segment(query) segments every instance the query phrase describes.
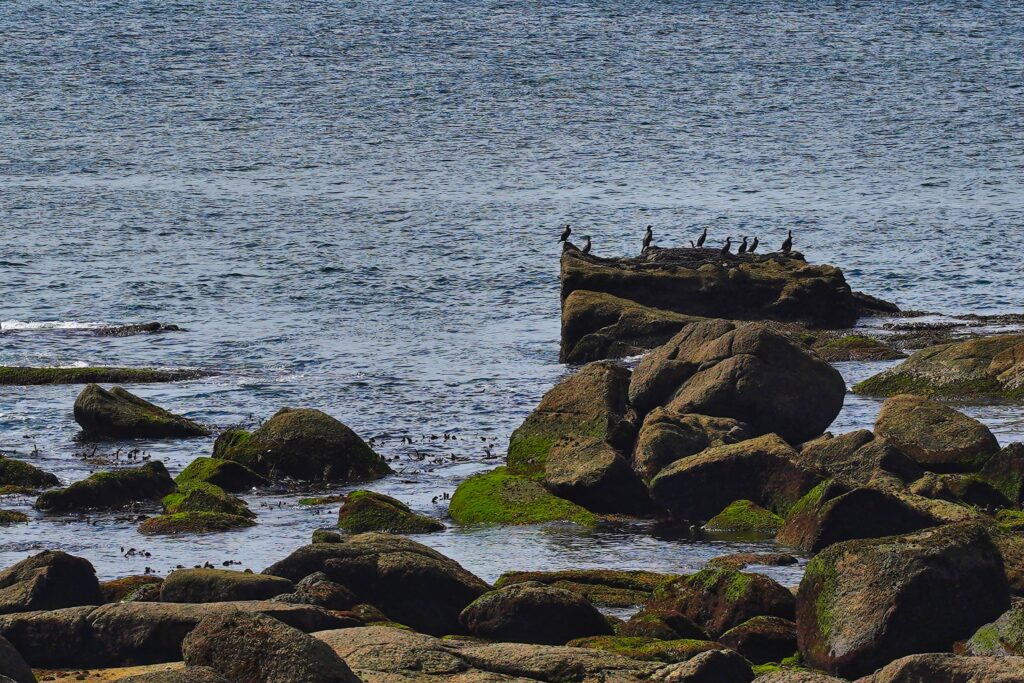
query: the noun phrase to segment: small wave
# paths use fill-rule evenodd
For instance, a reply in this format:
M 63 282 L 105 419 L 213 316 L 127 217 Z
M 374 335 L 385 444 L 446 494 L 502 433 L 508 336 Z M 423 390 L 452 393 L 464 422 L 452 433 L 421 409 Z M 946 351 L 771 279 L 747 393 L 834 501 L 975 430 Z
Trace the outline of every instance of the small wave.
M 17 320 L 13 320 L 0 321 L 0 331 L 23 331 L 46 330 L 89 330 L 104 327 L 104 323 L 92 322 L 60 321 L 33 321 L 35 322 Z

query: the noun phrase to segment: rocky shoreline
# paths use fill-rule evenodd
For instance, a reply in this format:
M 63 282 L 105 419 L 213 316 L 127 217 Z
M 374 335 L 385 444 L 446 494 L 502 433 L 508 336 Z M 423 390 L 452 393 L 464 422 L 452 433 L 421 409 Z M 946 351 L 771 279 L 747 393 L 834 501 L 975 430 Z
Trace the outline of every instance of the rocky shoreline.
M 444 520 L 421 514 L 402 501 L 361 487 L 344 495 L 336 523 L 258 574 L 204 566 L 100 582 L 87 559 L 47 550 L 0 571 L 0 674 L 14 681 L 411 681 L 513 683 L 529 681 L 801 682 L 1024 681 L 1024 445 L 999 443 L 988 427 L 939 399 L 1017 401 L 1024 395 L 1024 334 L 1003 334 L 954 340 L 935 336 L 901 363 L 853 387 L 856 393 L 886 396 L 873 429 L 833 435 L 827 431 L 844 405 L 847 383 L 830 361 L 906 355 L 894 346 L 844 330 L 863 314 L 897 313 L 895 307 L 852 291 L 839 269 L 779 255 L 731 257 L 718 264 L 708 250 L 652 250 L 639 259 L 595 259 L 568 245 L 563 256 L 563 357 L 574 361 L 599 356 L 554 386 L 510 438 L 505 464 L 461 481 Z M 254 429 L 220 429 L 211 453 L 200 455 L 174 478 L 157 459 L 91 475 L 66 486 L 28 461 L 0 456 L 0 487 L 36 497 L 36 510 L 68 512 L 129 509 L 138 514 L 141 535 L 221 534 L 260 523 L 260 515 L 236 494 L 290 482 L 367 485 L 394 472 L 372 444 L 334 417 L 313 408 L 283 408 Z M 653 520 L 696 536 L 720 534 L 776 540 L 780 553 L 718 557 L 691 575 L 599 570 L 509 571 L 492 585 L 441 553 L 407 537 L 464 525 L 516 525 L 562 522 L 591 528 L 633 518 Z M 183 439 L 211 435 L 211 427 L 172 413 L 120 387 L 92 383 L 160 381 L 156 375 L 4 368 L 10 384 L 86 383 L 72 408 L 84 440 Z M 747 567 L 797 563 L 796 554 L 812 557 L 798 586 L 785 586 Z M 648 351 L 634 368 L 604 358 Z M 14 511 L 0 511 L 3 525 L 29 521 Z

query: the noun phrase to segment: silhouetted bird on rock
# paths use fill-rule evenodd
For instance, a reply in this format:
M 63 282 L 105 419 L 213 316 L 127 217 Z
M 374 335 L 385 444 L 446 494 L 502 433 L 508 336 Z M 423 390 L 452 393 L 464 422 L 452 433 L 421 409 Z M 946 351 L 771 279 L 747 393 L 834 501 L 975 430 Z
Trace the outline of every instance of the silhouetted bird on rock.
M 753 254 L 758 246 L 759 242 L 758 238 L 755 236 L 748 250 L 749 253 Z
M 646 251 L 650 246 L 653 239 L 653 235 L 652 226 L 648 224 L 645 235 L 643 239 L 643 246 L 642 251 Z
M 581 251 L 585 255 L 589 254 L 591 249 L 591 240 L 590 236 L 585 236 L 586 242 Z
M 741 254 L 746 253 L 748 244 L 747 237 L 744 236 L 741 244 L 738 249 L 738 253 Z
M 570 236 L 572 231 L 570 225 L 566 224 L 560 238 L 559 242 L 566 242 Z
M 721 255 L 726 256 L 730 255 L 731 245 L 731 235 L 726 240 L 726 241 L 721 251 Z
M 705 227 L 702 234 L 698 239 L 696 243 L 696 248 L 702 248 L 706 240 L 707 236 L 707 227 Z
M 787 255 L 791 252 L 793 244 L 793 237 L 792 230 L 789 230 L 787 239 L 783 243 L 781 249 L 782 253 L 787 254 Z

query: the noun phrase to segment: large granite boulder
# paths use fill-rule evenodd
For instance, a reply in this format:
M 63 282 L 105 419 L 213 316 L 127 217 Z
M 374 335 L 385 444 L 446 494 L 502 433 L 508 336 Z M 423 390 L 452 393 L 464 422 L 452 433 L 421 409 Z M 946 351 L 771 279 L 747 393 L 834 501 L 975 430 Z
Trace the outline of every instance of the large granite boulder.
M 676 664 L 656 674 L 655 679 L 667 683 L 748 683 L 754 680 L 755 676 L 749 662 L 741 655 L 729 650 L 710 650 L 699 654 L 685 662 Z
M 547 392 L 534 410 L 511 436 L 507 459 L 509 470 L 516 474 L 533 474 L 542 472 L 552 445 L 566 437 L 591 437 L 601 439 L 618 448 L 630 448 L 635 434 L 635 425 L 627 417 L 627 395 L 630 373 L 626 368 L 610 362 L 591 363 L 557 384 Z
M 176 486 L 162 462 L 150 461 L 141 466 L 97 473 L 63 488 L 46 491 L 37 498 L 35 506 L 39 510 L 65 511 L 89 509 L 117 509 L 139 502 L 154 502 L 175 491 Z
M 602 259 L 569 246 L 563 252 L 561 264 L 562 330 L 562 359 L 591 359 L 600 354 L 631 354 L 638 348 L 651 348 L 685 316 L 740 319 L 798 321 L 825 327 L 851 327 L 860 314 L 858 302 L 838 267 L 808 264 L 799 254 L 752 254 L 721 256 L 719 249 L 674 249 L 650 248 L 637 258 Z
M 606 618 L 589 602 L 575 593 L 535 582 L 515 583 L 484 594 L 461 611 L 460 620 L 468 633 L 475 636 L 498 641 L 561 645 L 577 638 L 600 635 L 610 635 L 614 632 Z
M 551 449 L 545 464 L 544 484 L 558 496 L 574 502 L 591 511 L 602 513 L 642 514 L 651 510 L 651 505 L 647 489 L 624 456 L 605 441 L 592 437 L 570 438 L 557 442 Z
M 678 579 L 659 589 L 640 613 L 658 615 L 671 626 L 673 615 L 680 615 L 704 628 L 714 637 L 716 637 L 756 616 L 772 616 L 790 620 L 794 618 L 794 598 L 791 592 L 767 576 L 728 569 L 704 569 L 691 576 Z
M 930 653 L 907 656 L 894 661 L 868 676 L 858 679 L 857 683 L 1024 683 L 1024 657 L 968 657 L 945 653 Z
M 1018 398 L 1024 395 L 1024 334 L 991 336 L 932 346 L 916 352 L 903 362 L 855 385 L 853 391 L 860 394 L 887 396 L 910 393 L 933 397 L 969 398 L 974 397 L 993 397 Z
M 768 616 L 757 616 L 727 631 L 718 638 L 719 642 L 739 653 L 755 664 L 761 664 L 771 662 L 779 662 L 797 652 L 796 624 L 792 620 Z
M 184 639 L 182 649 L 184 660 L 189 666 L 206 666 L 215 670 L 229 680 L 257 683 L 362 683 L 343 660 L 324 642 L 263 614 L 239 612 L 212 616 L 205 619 Z
M 190 603 L 204 603 L 255 600 L 267 600 L 275 596 L 291 592 L 294 588 L 293 582 L 285 578 L 247 572 L 201 568 L 176 570 L 170 573 L 161 585 L 160 598 L 161 602 Z
M 709 449 L 697 455 L 681 459 L 664 469 L 651 481 L 650 488 L 653 499 L 677 520 L 707 520 L 738 500 L 749 500 L 784 517 L 791 507 L 823 479 L 820 473 L 802 464 L 796 451 L 776 435 L 770 434 L 759 438 Z
M 871 485 L 883 488 L 902 488 L 907 484 L 920 478 L 924 472 L 920 465 L 892 444 L 868 430 L 858 430 L 834 437 L 828 434 L 804 444 L 801 448 L 800 459 L 808 465 L 822 469 L 830 475 L 850 484 L 864 486 Z
M 809 553 L 815 553 L 830 545 L 841 541 L 903 534 L 938 525 L 939 521 L 888 492 L 870 487 L 851 487 L 838 481 L 831 480 L 818 485 L 794 506 L 777 536 L 779 542 Z
M 283 408 L 270 419 L 251 433 L 241 429 L 231 429 L 219 436 L 214 445 L 214 457 L 238 462 L 263 476 L 273 479 L 288 477 L 300 480 L 345 482 L 375 479 L 391 473 L 391 469 L 382 458 L 346 425 L 319 410 Z
M 810 561 L 798 592 L 796 610 L 800 651 L 810 665 L 844 677 L 863 676 L 901 656 L 923 652 L 948 651 L 955 641 L 971 636 L 978 627 L 999 617 L 1009 606 L 1009 591 L 1000 554 L 984 526 L 963 523 L 926 530 L 909 535 L 841 542 L 827 548 Z
M 840 373 L 804 346 L 760 323 L 737 324 L 722 320 L 708 320 L 687 326 L 667 343 L 648 354 L 639 364 L 630 381 L 629 401 L 643 415 L 660 405 L 680 414 L 693 413 L 735 419 L 748 424 L 757 433 L 776 433 L 790 443 L 797 444 L 819 436 L 837 416 L 844 402 L 846 386 Z
M 266 569 L 263 573 L 298 581 L 321 570 L 330 579 L 348 588 L 363 602 L 374 605 L 394 620 L 424 633 L 443 635 L 461 632 L 459 614 L 475 599 L 490 589 L 488 585 L 455 562 L 434 550 L 404 537 L 378 533 L 368 533 L 350 537 L 339 542 L 307 545 Z
M 42 551 L 0 572 L 0 614 L 41 610 L 51 610 L 82 605 L 99 604 L 103 600 L 95 570 L 89 561 L 58 551 Z
M 891 397 L 884 402 L 875 424 L 875 433 L 912 458 L 925 469 L 938 472 L 978 471 L 999 448 L 996 438 L 984 424 L 957 411 L 949 406 L 920 396 L 904 394 Z
M 209 430 L 196 422 L 172 413 L 137 396 L 117 385 L 108 391 L 96 384 L 89 384 L 81 391 L 74 404 L 74 417 L 89 438 L 158 438 L 204 436 L 209 434 Z
M 5 678 L 16 683 L 36 683 L 36 678 L 31 669 L 20 654 L 7 640 L 0 636 L 0 680 Z
M 269 480 L 241 464 L 233 461 L 207 457 L 197 457 L 175 477 L 176 484 L 180 487 L 185 487 L 192 484 L 201 483 L 212 484 L 232 493 L 238 493 L 245 492 L 257 487 L 269 486 Z
M 750 426 L 731 418 L 714 417 L 696 414 L 677 414 L 658 406 L 647 414 L 640 429 L 632 455 L 632 467 L 645 481 L 649 481 L 665 467 L 682 458 L 698 454 L 706 449 L 734 443 L 753 438 L 755 434 Z
M 320 632 L 313 635 L 325 643 L 354 670 L 362 680 L 373 680 L 382 673 L 392 676 L 449 676 L 466 672 L 470 666 L 446 642 L 430 636 L 388 626 L 369 626 Z

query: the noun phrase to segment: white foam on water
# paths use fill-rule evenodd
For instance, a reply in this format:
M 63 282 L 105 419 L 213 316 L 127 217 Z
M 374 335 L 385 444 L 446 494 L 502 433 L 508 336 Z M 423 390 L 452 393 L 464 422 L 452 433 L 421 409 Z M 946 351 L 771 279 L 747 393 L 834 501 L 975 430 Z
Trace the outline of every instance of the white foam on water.
M 11 319 L 13 320 L 0 321 L 0 331 L 25 331 L 48 330 L 87 330 L 105 327 L 105 323 L 91 322 L 63 321 L 24 321 Z

